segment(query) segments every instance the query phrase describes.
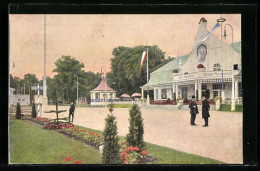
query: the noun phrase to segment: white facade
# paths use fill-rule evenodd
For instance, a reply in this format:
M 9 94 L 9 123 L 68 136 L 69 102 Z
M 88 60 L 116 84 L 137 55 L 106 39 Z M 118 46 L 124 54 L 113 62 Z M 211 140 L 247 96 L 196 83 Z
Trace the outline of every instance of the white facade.
M 206 89 L 209 93 L 209 99 L 213 99 L 217 96 L 221 96 L 224 100 L 231 102 L 232 99 L 237 101 L 242 98 L 241 71 L 241 51 L 231 47 L 235 44 L 229 44 L 220 40 L 213 34 L 205 41 L 201 41 L 210 33 L 207 29 L 207 21 L 203 18 L 199 21 L 199 26 L 197 34 L 193 44 L 192 50 L 190 54 L 185 56 L 179 57 L 170 62 L 164 66 L 151 73 L 151 77 L 147 85 L 142 86 L 142 92 L 148 88 L 154 90 L 154 100 L 162 100 L 173 99 L 174 92 L 177 97 L 181 97 L 187 99 L 191 99 L 192 94 L 196 96 L 196 91 L 198 91 L 198 99 L 200 100 L 202 95 L 206 93 Z M 203 65 L 205 68 L 198 68 L 198 65 Z M 222 93 L 222 79 L 223 81 L 223 93 Z M 169 75 L 171 70 L 172 77 Z M 219 28 L 214 31 L 218 31 Z M 239 44 L 241 48 L 241 43 L 239 43 Z M 161 80 L 161 85 L 159 80 Z
M 14 94 L 14 90 L 13 88 L 9 88 L 9 107 L 12 106 L 18 105 L 16 104 L 18 103 L 23 106 L 24 105 L 30 105 L 30 99 L 29 95 Z

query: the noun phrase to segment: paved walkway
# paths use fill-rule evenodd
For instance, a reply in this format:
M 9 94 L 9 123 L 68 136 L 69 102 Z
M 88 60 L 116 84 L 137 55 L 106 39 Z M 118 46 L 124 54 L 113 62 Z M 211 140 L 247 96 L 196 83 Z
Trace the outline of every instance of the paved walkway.
M 209 119 L 209 127 L 202 127 L 205 121 L 201 119 L 201 114 L 197 115 L 196 122 L 197 126 L 190 126 L 190 117 L 189 110 L 172 111 L 168 110 L 145 109 L 141 109 L 144 122 L 144 140 L 147 142 L 167 147 L 181 151 L 198 155 L 209 158 L 218 160 L 226 163 L 239 164 L 243 162 L 242 145 L 242 113 L 221 112 L 217 111 L 210 111 L 211 116 Z M 74 124 L 83 126 L 99 130 L 103 130 L 104 128 L 105 118 L 109 112 L 108 109 L 102 108 L 76 108 L 75 113 Z M 115 108 L 113 113 L 117 120 L 118 132 L 119 135 L 124 136 L 128 133 L 129 121 L 129 109 L 123 108 Z M 43 114 L 44 117 L 55 118 L 55 114 Z M 59 109 L 69 109 L 69 107 L 59 107 Z M 68 112 L 66 112 L 60 116 L 68 116 Z M 54 106 L 49 106 L 48 109 L 54 109 Z

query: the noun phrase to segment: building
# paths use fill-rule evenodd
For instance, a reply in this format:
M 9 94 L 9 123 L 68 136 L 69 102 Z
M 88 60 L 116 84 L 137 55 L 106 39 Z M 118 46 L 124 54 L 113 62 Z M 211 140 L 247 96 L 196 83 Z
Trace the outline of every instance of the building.
M 222 96 L 223 100 L 230 103 L 232 99 L 237 102 L 242 102 L 242 83 L 241 76 L 242 78 L 241 61 L 241 42 L 237 42 L 232 44 L 219 40 L 213 33 L 209 38 L 204 41 L 201 41 L 210 33 L 207 29 L 207 20 L 204 18 L 200 18 L 198 31 L 194 41 L 191 53 L 183 56 L 180 56 L 161 67 L 150 74 L 150 79 L 148 84 L 141 86 L 142 92 L 142 98 L 143 96 L 143 91 L 149 89 L 154 91 L 154 100 L 162 100 L 173 99 L 173 96 L 177 97 L 181 97 L 185 99 L 191 99 L 192 95 L 198 96 L 199 101 L 202 95 L 208 93 L 209 99 L 213 99 L 217 96 Z M 222 77 L 223 79 L 223 92 L 222 89 Z
M 12 106 L 16 106 L 18 102 L 21 106 L 31 105 L 30 104 L 30 97 L 29 95 L 15 94 L 14 93 L 15 89 L 10 87 L 9 90 L 9 107 Z
M 91 105 L 103 105 L 107 102 L 110 102 L 116 100 L 116 91 L 111 88 L 107 85 L 105 77 L 102 77 L 102 79 L 99 85 L 94 89 L 90 91 L 91 97 Z

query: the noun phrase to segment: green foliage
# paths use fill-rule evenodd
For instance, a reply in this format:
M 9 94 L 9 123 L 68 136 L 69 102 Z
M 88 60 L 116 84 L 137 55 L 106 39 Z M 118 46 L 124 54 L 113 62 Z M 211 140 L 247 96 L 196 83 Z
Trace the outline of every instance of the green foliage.
M 90 102 L 90 90 L 94 89 L 100 82 L 101 80 L 100 73 L 86 72 L 83 70 L 84 66 L 84 64 L 69 56 L 63 56 L 55 62 L 56 67 L 53 71 L 59 73 L 53 78 L 56 79 L 59 86 L 62 92 L 62 99 L 68 102 L 68 103 L 71 101 L 75 101 L 77 97 L 77 79 L 78 81 L 78 88 L 79 98 L 81 97 L 85 97 L 89 104 Z M 51 96 L 49 92 L 47 96 Z M 52 85 L 48 85 L 48 88 L 51 86 Z M 48 80 L 47 83 L 48 84 Z
M 112 103 L 108 105 L 109 110 L 111 114 L 112 114 L 112 113 L 114 109 L 114 103 L 113 105 Z
M 32 106 L 32 112 L 31 116 L 32 118 L 36 118 L 36 110 L 35 103 L 33 103 Z
M 235 108 L 235 112 L 243 112 L 243 105 L 236 105 Z
M 140 149 L 144 148 L 143 135 L 144 133 L 143 120 L 142 118 L 140 109 L 137 104 L 134 104 L 130 110 L 129 111 L 130 116 L 129 123 L 130 127 L 129 128 L 129 132 L 127 135 L 126 139 L 129 145 L 140 148 Z
M 120 148 L 118 142 L 119 139 L 117 135 L 117 124 L 113 115 L 108 115 L 106 119 L 105 120 L 104 138 L 104 146 L 102 154 L 102 160 L 103 164 L 120 164 L 121 162 L 120 154 L 119 149 Z
M 220 103 L 222 103 L 222 97 L 220 96 L 216 96 L 214 99 L 215 103 L 217 100 L 220 100 Z
M 21 108 L 19 103 L 17 103 L 16 110 L 16 119 L 21 119 Z
M 231 111 L 231 105 L 227 104 L 221 104 L 219 111 Z
M 146 71 L 147 65 L 145 61 L 139 75 L 139 72 L 141 57 L 144 50 L 147 49 L 143 46 L 129 47 L 125 47 L 119 46 L 121 47 L 114 48 L 112 54 L 114 57 L 111 61 L 111 72 L 107 74 L 107 82 L 110 87 L 117 91 L 117 97 L 125 93 L 132 94 L 136 92 L 140 92 L 140 86 L 146 84 L 147 80 L 147 69 Z M 149 47 L 149 74 L 157 66 L 161 64 L 165 59 L 164 53 L 158 46 L 154 45 L 154 46 Z

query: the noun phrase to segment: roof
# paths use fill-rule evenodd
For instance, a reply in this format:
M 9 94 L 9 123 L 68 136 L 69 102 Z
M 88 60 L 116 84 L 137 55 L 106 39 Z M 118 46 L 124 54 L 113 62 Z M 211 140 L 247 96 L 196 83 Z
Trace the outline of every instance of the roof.
M 161 67 L 151 73 L 149 82 L 148 83 L 149 86 L 163 84 L 171 84 L 173 79 L 173 74 L 172 74 L 174 69 L 179 69 L 179 62 L 181 59 L 182 65 L 186 62 L 190 55 L 189 53 L 188 55 L 180 56 L 173 60 Z M 147 85 L 142 85 L 145 86 Z
M 241 41 L 233 43 L 233 49 L 239 53 L 241 53 Z M 232 47 L 232 44 L 231 45 Z
M 102 77 L 102 79 L 100 83 L 95 89 L 91 90 L 92 91 L 116 91 L 114 90 L 108 86 L 104 77 Z

